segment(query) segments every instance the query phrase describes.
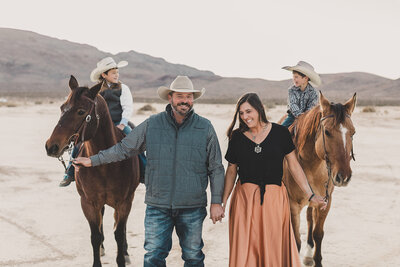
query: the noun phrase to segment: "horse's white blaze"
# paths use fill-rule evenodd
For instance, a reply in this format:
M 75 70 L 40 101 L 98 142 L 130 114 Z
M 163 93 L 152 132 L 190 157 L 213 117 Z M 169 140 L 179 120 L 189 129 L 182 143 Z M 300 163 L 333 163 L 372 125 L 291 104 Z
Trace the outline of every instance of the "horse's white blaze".
M 307 244 L 305 257 L 307 258 L 311 258 L 313 257 L 314 249 L 308 244 Z
M 348 130 L 345 126 L 344 128 L 342 124 L 340 126 L 341 134 L 342 132 L 343 143 L 345 151 L 346 151 L 346 134 Z
M 72 108 L 71 105 L 66 105 L 62 111 L 61 117 L 62 116 Z

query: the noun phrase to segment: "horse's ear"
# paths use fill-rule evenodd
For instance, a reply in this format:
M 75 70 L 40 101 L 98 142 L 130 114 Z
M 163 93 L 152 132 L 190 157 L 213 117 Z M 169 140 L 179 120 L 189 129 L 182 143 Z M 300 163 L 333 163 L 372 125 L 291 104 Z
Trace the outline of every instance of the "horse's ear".
M 347 113 L 349 115 L 351 115 L 355 108 L 356 104 L 356 93 L 354 93 L 353 97 L 348 100 L 344 105 Z
M 76 79 L 72 74 L 70 77 L 69 83 L 69 87 L 72 89 L 70 90 L 73 90 L 79 87 L 78 81 Z
M 99 83 L 89 89 L 89 97 L 93 99 L 95 99 L 95 98 L 99 92 L 101 88 L 102 84 L 103 83 Z
M 322 112 L 327 111 L 329 109 L 330 105 L 330 103 L 328 99 L 323 95 L 321 91 L 319 91 L 319 101 L 321 109 Z

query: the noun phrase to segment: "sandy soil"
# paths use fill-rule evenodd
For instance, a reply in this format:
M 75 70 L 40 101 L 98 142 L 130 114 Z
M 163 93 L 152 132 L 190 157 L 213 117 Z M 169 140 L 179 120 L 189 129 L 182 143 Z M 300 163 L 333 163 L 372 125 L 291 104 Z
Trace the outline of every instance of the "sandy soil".
M 89 228 L 80 207 L 79 197 L 74 184 L 66 188 L 59 188 L 58 184 L 63 174 L 63 167 L 56 159 L 47 157 L 44 147 L 45 142 L 50 135 L 60 115 L 59 108 L 60 103 L 48 104 L 44 103 L 19 103 L 17 107 L 0 107 L 0 146 L 1 150 L 0 175 L 0 266 L 92 266 L 92 253 Z M 353 118 L 357 133 L 354 139 L 354 144 L 357 161 L 352 163 L 353 177 L 348 187 L 335 189 L 333 196 L 333 205 L 325 225 L 325 236 L 322 249 L 324 266 L 400 266 L 400 163 L 397 151 L 400 146 L 400 107 L 379 107 L 376 112 L 369 113 L 361 112 L 361 108 L 356 109 Z M 228 225 L 227 220 L 215 225 L 207 218 L 204 225 L 204 236 L 206 260 L 206 266 L 228 266 Z M 144 233 L 143 221 L 144 215 L 144 185 L 139 185 L 127 227 L 129 248 L 133 266 L 142 266 Z M 197 113 L 210 119 L 217 131 L 223 153 L 227 150 L 227 140 L 224 134 L 234 110 L 234 105 L 211 105 L 199 104 L 195 106 Z M 104 221 L 106 255 L 102 259 L 104 266 L 115 266 L 116 246 L 113 233 L 113 210 L 107 206 Z M 174 245 L 167 262 L 169 266 L 183 266 L 176 237 L 174 237 Z M 275 122 L 284 113 L 285 107 L 279 106 L 268 111 L 268 116 Z M 303 210 L 301 233 L 305 241 L 306 224 Z M 133 116 L 132 121 L 139 123 L 145 119 L 147 114 Z M 157 111 L 162 111 L 165 105 L 155 104 Z M 136 110 L 144 104 L 135 104 Z

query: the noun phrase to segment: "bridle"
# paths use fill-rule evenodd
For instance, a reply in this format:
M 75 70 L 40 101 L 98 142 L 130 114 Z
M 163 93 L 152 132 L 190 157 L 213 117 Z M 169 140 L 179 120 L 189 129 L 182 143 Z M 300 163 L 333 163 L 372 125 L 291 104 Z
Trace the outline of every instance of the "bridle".
M 85 140 L 85 136 L 86 130 L 89 124 L 92 120 L 92 116 L 91 115 L 94 109 L 94 111 L 96 119 L 96 127 L 95 132 L 97 132 L 100 117 L 97 112 L 97 100 L 92 100 L 90 97 L 82 96 L 91 103 L 91 106 L 88 113 L 84 119 L 82 121 L 80 125 L 73 135 L 72 135 L 70 139 L 71 141 L 67 150 L 70 156 L 72 152 L 71 152 L 73 147 L 78 145 L 79 143 L 79 149 L 76 155 L 78 155 L 82 151 L 84 142 Z M 61 155 L 58 159 L 63 165 L 65 169 L 66 171 L 67 169 L 67 165 L 66 167 L 65 161 Z M 79 138 L 80 136 L 80 140 L 79 142 Z
M 323 143 L 323 147 L 324 149 L 326 166 L 328 174 L 328 179 L 325 183 L 325 186 L 326 194 L 324 198 L 325 201 L 328 201 L 330 197 L 328 191 L 329 183 L 332 179 L 332 183 L 333 185 L 333 181 L 332 172 L 331 163 L 329 159 L 328 152 L 326 148 L 325 135 L 325 129 L 323 123 L 322 123 L 325 119 L 334 117 L 334 115 L 332 114 L 321 118 L 320 120 L 320 124 L 319 126 L 322 133 Z M 355 162 L 355 158 L 353 150 L 353 143 L 351 146 L 351 157 Z M 346 114 L 346 117 L 350 118 L 350 114 Z M 317 135 L 315 136 L 315 140 L 316 142 Z
M 80 136 L 81 138 L 80 143 L 84 144 L 83 143 L 85 140 L 85 134 L 88 124 L 91 122 L 92 118 L 91 114 L 93 111 L 94 109 L 95 116 L 97 120 L 95 132 L 97 131 L 99 124 L 99 120 L 100 118 L 98 114 L 97 113 L 97 101 L 95 100 L 93 100 L 88 97 L 84 96 L 91 104 L 91 106 L 87 116 L 85 118 L 81 123 L 80 127 L 78 129 L 73 135 L 74 136 L 75 135 L 78 137 L 76 138 L 75 139 L 75 146 L 78 142 Z M 81 135 L 80 133 L 81 131 Z

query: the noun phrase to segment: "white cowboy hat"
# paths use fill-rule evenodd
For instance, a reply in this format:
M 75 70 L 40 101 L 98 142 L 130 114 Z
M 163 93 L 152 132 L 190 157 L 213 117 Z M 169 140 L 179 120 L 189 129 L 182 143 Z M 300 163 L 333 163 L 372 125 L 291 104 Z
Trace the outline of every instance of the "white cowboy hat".
M 128 65 L 128 62 L 126 61 L 121 61 L 117 64 L 114 60 L 114 59 L 110 57 L 107 57 L 101 60 L 97 63 L 97 67 L 91 72 L 90 77 L 90 78 L 92 82 L 96 82 L 100 81 L 100 78 L 101 74 L 111 69 L 124 67 Z
M 300 61 L 294 66 L 286 66 L 281 68 L 290 71 L 296 71 L 301 73 L 307 76 L 309 79 L 310 84 L 314 87 L 316 87 L 320 86 L 322 82 L 320 77 L 315 71 L 312 65 L 304 61 Z
M 175 92 L 188 93 L 194 92 L 194 99 L 197 99 L 201 97 L 204 93 L 205 91 L 205 87 L 200 90 L 198 90 L 194 89 L 193 85 L 190 79 L 186 76 L 177 76 L 177 77 L 171 84 L 169 88 L 164 86 L 159 87 L 157 92 L 160 98 L 168 101 L 168 95 L 171 91 Z

